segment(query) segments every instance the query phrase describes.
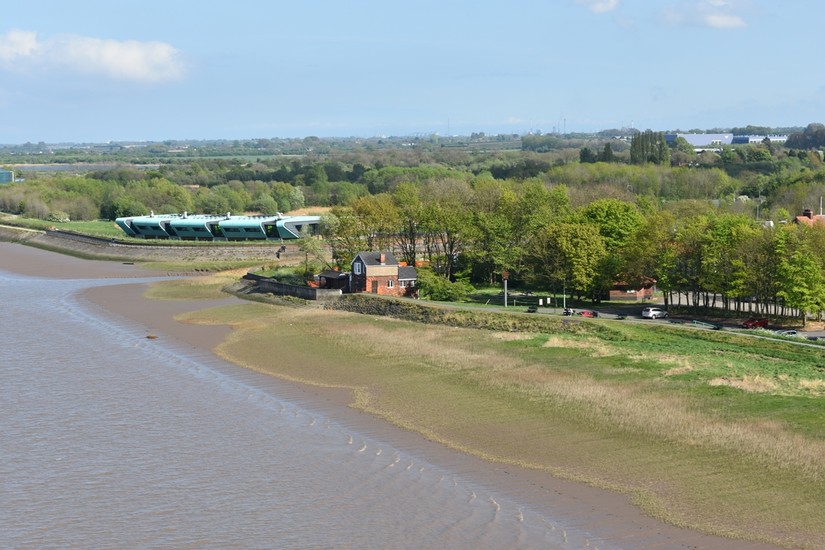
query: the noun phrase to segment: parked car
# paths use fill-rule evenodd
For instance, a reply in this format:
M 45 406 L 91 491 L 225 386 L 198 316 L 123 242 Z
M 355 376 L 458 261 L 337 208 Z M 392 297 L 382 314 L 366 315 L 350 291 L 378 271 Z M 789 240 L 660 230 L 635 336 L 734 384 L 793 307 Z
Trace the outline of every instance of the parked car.
M 788 330 L 779 330 L 775 331 L 775 334 L 783 336 L 798 336 L 798 332 L 796 330 L 790 329 L 786 329 Z
M 599 316 L 598 312 L 590 310 L 582 310 L 579 314 L 580 316 L 594 318 Z
M 768 324 L 768 320 L 761 318 L 751 318 L 744 321 L 741 325 L 742 327 L 747 329 L 762 328 L 767 328 Z
M 663 318 L 667 318 L 668 314 L 666 310 L 656 307 L 645 307 L 642 311 L 642 317 L 652 319 Z

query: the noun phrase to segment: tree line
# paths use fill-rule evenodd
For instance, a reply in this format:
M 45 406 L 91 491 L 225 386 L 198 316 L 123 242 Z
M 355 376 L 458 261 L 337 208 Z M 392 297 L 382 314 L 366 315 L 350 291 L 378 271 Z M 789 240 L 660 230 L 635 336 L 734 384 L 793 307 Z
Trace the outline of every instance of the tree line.
M 420 265 L 443 280 L 451 281 L 466 291 L 474 285 L 500 284 L 502 272 L 508 272 L 512 282 L 599 302 L 617 282 L 639 289 L 654 280 L 668 302 L 715 306 L 737 312 L 746 303 L 755 302 L 764 314 L 787 315 L 796 312 L 820 313 L 825 309 L 825 225 L 812 227 L 792 223 L 773 226 L 757 223 L 752 216 L 720 211 L 704 202 L 663 207 L 643 198 L 632 201 L 604 197 L 574 208 L 567 185 L 548 186 L 533 180 L 515 186 L 486 176 L 469 181 L 444 179 L 429 181 L 421 185 L 402 183 L 392 192 L 360 197 L 350 206 L 334 207 L 324 219 L 325 236 L 339 265 L 346 269 L 357 251 L 395 249 L 409 265 Z

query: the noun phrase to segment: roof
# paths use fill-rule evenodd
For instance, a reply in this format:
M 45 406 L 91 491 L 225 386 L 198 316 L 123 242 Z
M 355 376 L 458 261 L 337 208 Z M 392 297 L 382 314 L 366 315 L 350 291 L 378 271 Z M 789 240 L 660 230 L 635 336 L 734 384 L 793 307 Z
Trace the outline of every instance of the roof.
M 334 270 L 326 270 L 319 273 L 318 276 L 328 279 L 336 279 L 347 278 L 349 274 Z
M 398 265 L 398 262 L 392 252 L 386 251 L 381 252 L 358 252 L 353 260 L 353 262 L 360 257 L 363 263 L 368 266 L 391 265 Z M 379 261 L 382 254 L 384 255 L 384 262 Z
M 399 266 L 398 276 L 399 280 L 413 280 L 417 279 L 417 272 L 415 267 L 407 266 Z
M 804 224 L 809 226 L 820 225 L 825 225 L 825 215 L 812 215 L 809 217 L 806 215 L 799 216 L 795 216 L 794 222 Z
M 704 133 L 700 134 L 686 133 L 678 133 L 676 134 L 666 134 L 664 138 L 668 141 L 674 141 L 679 137 L 684 138 L 692 147 L 704 147 L 714 145 L 730 145 L 733 141 L 733 134 L 728 133 L 726 134 L 710 134 Z

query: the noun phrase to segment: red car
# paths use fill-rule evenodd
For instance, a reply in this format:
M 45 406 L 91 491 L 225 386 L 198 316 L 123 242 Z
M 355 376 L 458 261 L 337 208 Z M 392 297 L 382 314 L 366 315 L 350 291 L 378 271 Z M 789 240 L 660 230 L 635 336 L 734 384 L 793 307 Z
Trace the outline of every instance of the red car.
M 598 312 L 590 310 L 582 310 L 579 314 L 580 316 L 587 317 L 592 317 L 590 318 L 598 317 Z
M 768 319 L 763 319 L 752 318 L 743 322 L 741 326 L 746 329 L 761 328 L 767 328 L 768 324 Z

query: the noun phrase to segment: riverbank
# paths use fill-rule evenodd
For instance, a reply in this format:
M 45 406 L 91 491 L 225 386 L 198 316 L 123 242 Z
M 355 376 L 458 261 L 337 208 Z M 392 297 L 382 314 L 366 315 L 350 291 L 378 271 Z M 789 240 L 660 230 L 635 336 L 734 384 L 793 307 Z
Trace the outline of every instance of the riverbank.
M 401 448 L 414 449 L 417 455 L 429 457 L 461 475 L 467 475 L 508 492 L 527 504 L 553 512 L 552 516 L 565 518 L 572 525 L 621 548 L 768 548 L 768 546 L 709 536 L 691 530 L 676 528 L 644 515 L 624 495 L 557 478 L 545 472 L 489 462 L 448 449 L 419 434 L 393 427 L 388 423 L 350 407 L 354 394 L 348 389 L 285 383 L 284 391 L 297 400 L 357 429 Z M 230 345 L 219 349 L 222 355 L 239 355 L 240 336 L 250 337 L 241 330 L 230 331 L 227 324 L 195 325 L 191 312 L 200 311 L 195 317 L 216 319 L 216 314 L 199 310 L 209 306 L 239 306 L 228 316 L 237 322 L 243 310 L 254 316 L 260 312 L 256 309 L 272 307 L 245 303 L 234 298 L 202 301 L 170 301 L 148 300 L 142 296 L 147 285 L 116 285 L 99 288 L 85 294 L 90 300 L 116 315 L 144 326 L 146 335 L 175 340 L 199 350 L 214 349 L 223 341 Z M 3 243 L 0 247 L 0 268 L 29 275 L 81 278 L 144 276 L 148 273 L 133 266 L 103 262 L 87 262 Z M 301 350 L 290 348 L 290 331 L 284 330 L 281 338 L 269 342 L 268 357 L 301 359 Z M 312 309 L 291 330 L 306 330 L 305 322 L 318 326 L 311 316 L 326 314 Z M 260 350 L 254 341 L 248 348 L 252 355 L 248 360 L 261 359 Z M 400 329 L 397 324 L 380 320 L 382 328 L 397 334 Z M 277 310 L 286 327 L 293 311 Z M 190 313 L 189 323 L 180 323 L 173 318 Z M 508 426 L 490 425 L 491 435 Z M 340 322 L 341 316 L 323 317 L 327 322 Z M 315 367 L 310 364 L 302 364 L 305 369 Z

